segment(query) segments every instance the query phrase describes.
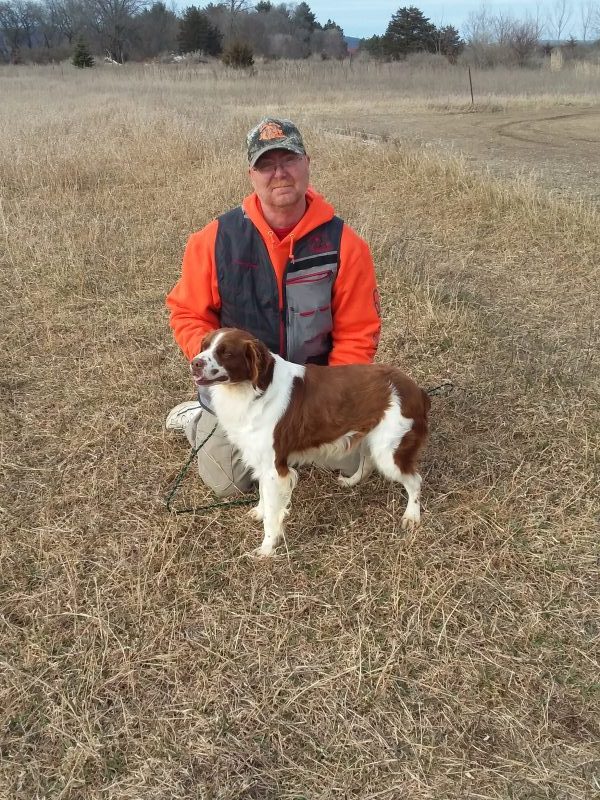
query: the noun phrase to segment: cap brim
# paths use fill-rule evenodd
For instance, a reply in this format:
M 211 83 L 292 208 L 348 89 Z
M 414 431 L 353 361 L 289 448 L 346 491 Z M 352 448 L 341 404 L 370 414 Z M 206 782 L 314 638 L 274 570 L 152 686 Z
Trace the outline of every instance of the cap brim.
M 301 155 L 306 155 L 305 150 L 296 145 L 280 143 L 275 142 L 265 146 L 257 153 L 253 157 L 249 162 L 250 168 L 254 167 L 259 158 L 267 152 L 275 150 L 285 150 Z

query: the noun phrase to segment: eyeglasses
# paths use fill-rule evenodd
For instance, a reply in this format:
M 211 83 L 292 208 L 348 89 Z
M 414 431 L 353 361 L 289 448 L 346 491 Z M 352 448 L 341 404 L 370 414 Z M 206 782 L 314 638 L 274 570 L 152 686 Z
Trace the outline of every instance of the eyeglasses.
M 280 167 L 284 170 L 292 169 L 296 167 L 304 157 L 303 155 L 293 154 L 277 160 L 266 160 L 260 159 L 253 169 L 261 174 L 262 176 L 274 175 L 278 167 Z

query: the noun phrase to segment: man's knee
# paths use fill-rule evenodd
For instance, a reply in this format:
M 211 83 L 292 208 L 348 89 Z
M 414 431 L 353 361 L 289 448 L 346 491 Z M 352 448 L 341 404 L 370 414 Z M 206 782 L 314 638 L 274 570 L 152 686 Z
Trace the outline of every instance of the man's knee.
M 235 449 L 227 439 L 223 432 L 218 427 L 212 437 L 201 447 L 197 457 L 198 471 L 201 479 L 218 497 L 225 498 L 249 492 L 252 488 L 253 482 L 251 471 L 244 465 Z M 198 436 L 203 435 L 199 429 Z

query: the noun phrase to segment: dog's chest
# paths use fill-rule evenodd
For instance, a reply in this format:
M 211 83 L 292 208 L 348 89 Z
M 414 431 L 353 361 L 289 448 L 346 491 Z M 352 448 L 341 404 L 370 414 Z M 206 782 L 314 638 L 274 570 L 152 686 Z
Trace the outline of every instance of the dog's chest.
M 273 431 L 282 411 L 278 403 L 274 404 L 266 402 L 263 397 L 258 397 L 249 393 L 224 390 L 213 392 L 213 402 L 216 414 L 230 441 L 246 456 L 256 453 L 263 453 L 265 449 L 273 447 Z

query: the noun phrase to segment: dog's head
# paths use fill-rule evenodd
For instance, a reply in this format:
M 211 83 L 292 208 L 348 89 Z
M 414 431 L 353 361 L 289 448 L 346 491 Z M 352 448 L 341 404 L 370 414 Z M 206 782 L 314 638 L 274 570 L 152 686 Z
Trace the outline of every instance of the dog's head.
M 248 382 L 262 391 L 266 389 L 272 378 L 274 359 L 265 345 L 250 334 L 239 329 L 223 328 L 207 334 L 203 340 L 200 353 L 191 361 L 191 368 L 194 381 L 198 387 L 229 383 L 234 384 Z

